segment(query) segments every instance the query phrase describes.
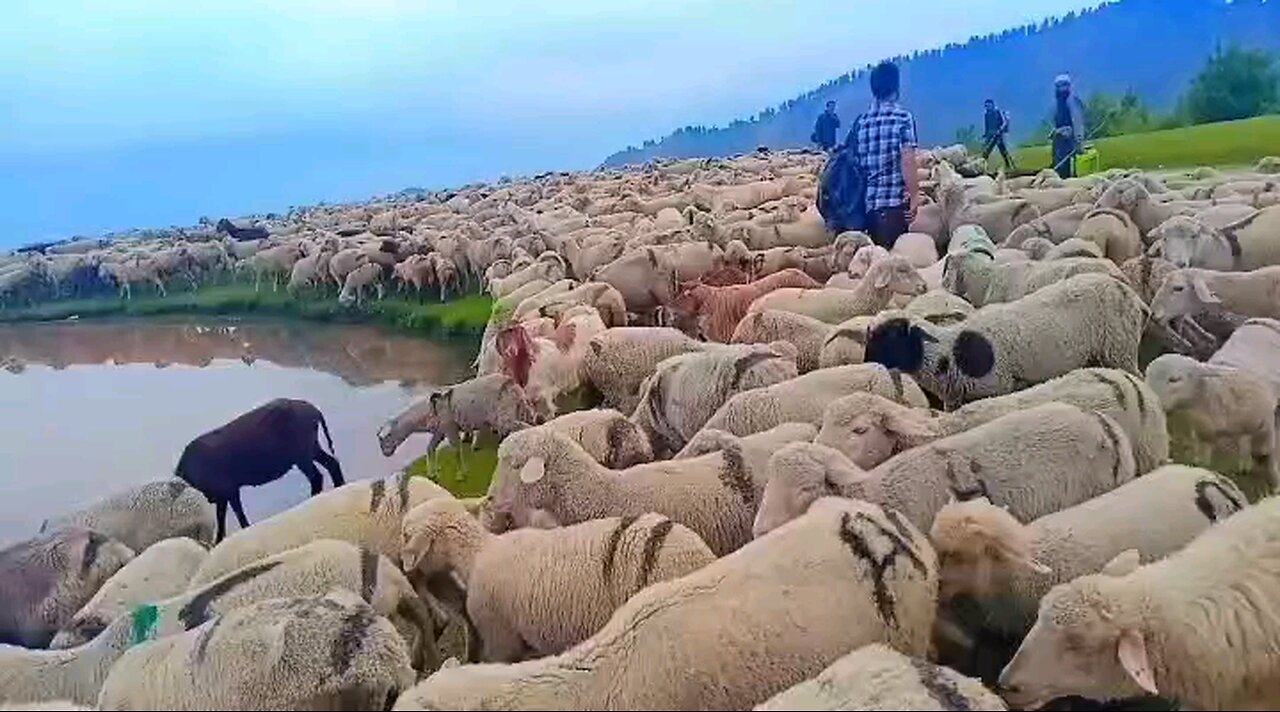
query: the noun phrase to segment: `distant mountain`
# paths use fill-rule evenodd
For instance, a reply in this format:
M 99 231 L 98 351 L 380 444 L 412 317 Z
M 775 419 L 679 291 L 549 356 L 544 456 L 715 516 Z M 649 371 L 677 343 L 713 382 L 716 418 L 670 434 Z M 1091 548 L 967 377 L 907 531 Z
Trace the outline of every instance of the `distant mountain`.
M 1131 88 L 1151 109 L 1169 110 L 1217 46 L 1231 44 L 1280 52 L 1280 0 L 1122 0 L 1084 12 L 971 40 L 966 43 L 897 58 L 903 70 L 903 101 L 916 115 L 923 144 L 952 143 L 958 128 L 981 124 L 982 100 L 992 96 L 1011 116 L 1013 140 L 1023 140 L 1039 126 L 1050 110 L 1052 77 L 1069 71 L 1082 98 L 1097 90 L 1117 95 Z M 742 153 L 760 146 L 779 148 L 805 145 L 825 101 L 835 100 L 846 127 L 870 102 L 865 67 L 831 80 L 813 90 L 746 119 L 738 119 L 723 127 L 686 126 L 663 138 L 610 155 L 605 165 L 634 163 L 657 157 L 697 157 Z

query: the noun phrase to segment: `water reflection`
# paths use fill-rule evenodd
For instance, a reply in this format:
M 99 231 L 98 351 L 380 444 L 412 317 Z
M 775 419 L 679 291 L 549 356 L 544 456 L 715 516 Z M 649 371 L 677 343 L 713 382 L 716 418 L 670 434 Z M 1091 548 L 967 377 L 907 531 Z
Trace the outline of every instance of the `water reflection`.
M 400 469 L 422 451 L 425 438 L 410 439 L 392 459 L 379 453 L 375 434 L 382 421 L 431 385 L 466 379 L 473 346 L 460 343 L 435 343 L 368 327 L 266 322 L 190 321 L 166 323 L 65 323 L 0 327 L 0 360 L 13 375 L 0 372 L 0 543 L 30 535 L 45 517 L 78 507 L 118 487 L 166 476 L 190 439 L 273 397 L 309 399 L 323 411 L 333 434 L 338 457 L 350 479 L 386 476 Z M 277 482 L 245 492 L 244 502 L 253 521 L 303 500 L 307 492 L 305 477 L 295 471 Z

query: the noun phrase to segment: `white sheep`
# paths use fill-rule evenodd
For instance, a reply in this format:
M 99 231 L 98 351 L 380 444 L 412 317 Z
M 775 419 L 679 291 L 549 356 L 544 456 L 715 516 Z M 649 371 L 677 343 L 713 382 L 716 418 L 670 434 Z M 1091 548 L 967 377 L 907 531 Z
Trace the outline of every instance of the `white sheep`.
M 767 712 L 795 710 L 980 710 L 999 711 L 1007 709 L 999 697 L 984 687 L 981 682 L 921 658 L 905 656 L 884 645 L 875 644 L 860 648 L 840 658 L 815 677 L 792 687 L 755 706 L 754 710 Z
M 701 350 L 703 345 L 680 331 L 669 327 L 613 327 L 595 336 L 588 342 L 583 361 L 583 368 L 587 379 L 602 395 L 604 405 L 626 413 L 634 411 L 642 384 L 654 371 L 659 363 L 672 356 Z
M 823 369 L 863 363 L 865 355 L 865 346 L 868 328 L 877 318 L 872 316 L 858 316 L 840 323 L 832 328 L 822 346 L 819 356 L 819 367 Z
M 1094 273 L 1106 274 L 1123 281 L 1124 275 L 1115 264 L 1108 260 L 1088 258 L 1069 258 L 1043 262 L 1031 261 L 998 264 L 985 256 L 977 253 L 961 253 L 946 256 L 942 284 L 946 290 L 963 298 L 975 307 L 1015 301 L 1035 292 L 1040 289 L 1079 274 Z
M 1151 301 L 1151 310 L 1156 319 L 1163 320 L 1181 316 L 1193 316 L 1212 311 L 1221 310 L 1248 317 L 1280 318 L 1280 265 L 1243 272 L 1221 272 L 1192 268 L 1179 269 L 1169 273 Z
M 1117 264 L 1141 254 L 1144 248 L 1142 237 L 1144 233 L 1127 213 L 1120 210 L 1104 208 L 1097 208 L 1084 218 L 1074 236 L 1094 243 L 1100 247 L 1107 258 Z
M 264 276 L 270 276 L 273 292 L 278 290 L 280 277 L 290 275 L 294 263 L 303 257 L 298 243 L 293 242 L 259 250 L 245 262 L 254 275 L 254 286 L 255 292 L 259 291 L 261 281 Z
M 1000 678 L 1005 698 L 1012 706 L 1037 708 L 1053 698 L 1072 695 L 1104 700 L 1151 694 L 1177 699 L 1185 706 L 1203 709 L 1270 709 L 1280 701 L 1280 658 L 1267 652 L 1280 646 L 1280 619 L 1274 612 L 1278 542 L 1280 538 L 1280 498 L 1269 498 L 1214 525 L 1183 549 L 1157 562 L 1133 569 L 1134 561 L 1054 587 L 1042 600 L 1036 622 Z
M 1253 457 L 1268 475 L 1273 489 L 1280 490 L 1280 465 L 1278 459 L 1276 425 L 1280 399 L 1271 383 L 1263 377 L 1248 371 L 1203 363 L 1179 354 L 1165 354 L 1151 361 L 1146 370 L 1146 379 L 1168 415 L 1184 418 L 1205 448 L 1236 455 L 1247 454 Z
M 786 341 L 797 347 L 797 367 L 800 373 L 806 373 L 818 368 L 822 349 L 831 333 L 836 327 L 803 314 L 769 309 L 747 315 L 736 326 L 729 343 L 768 343 L 778 341 Z
M 374 285 L 378 301 L 383 299 L 385 290 L 382 281 L 382 266 L 374 262 L 367 262 L 357 267 L 347 274 L 337 300 L 344 305 L 354 303 L 358 305 L 363 298 L 364 289 L 370 285 Z
M 790 442 L 809 442 L 817 435 L 818 429 L 812 423 L 788 422 L 749 435 L 739 436 L 720 430 L 704 428 L 697 433 L 684 448 L 673 456 L 672 460 L 688 459 L 727 449 L 741 449 L 745 460 L 763 463 L 779 448 Z
M 562 655 L 509 665 L 470 665 L 443 669 L 401 696 L 393 710 L 446 709 L 745 709 L 814 675 L 852 649 L 877 642 L 914 657 L 926 656 L 935 613 L 936 561 L 925 537 L 895 514 L 861 502 L 829 499 L 816 503 L 808 515 L 687 576 L 648 587 L 631 598 L 596 635 Z M 839 591 L 839 605 L 831 605 L 833 591 Z
M 1239 243 L 1233 243 L 1225 233 L 1206 224 L 1196 217 L 1186 216 L 1173 216 L 1149 233 L 1153 243 L 1158 246 L 1159 254 L 1178 268 L 1193 267 L 1218 271 L 1230 271 L 1242 269 L 1243 255 Z
M 137 606 L 169 598 L 185 591 L 192 576 L 207 556 L 208 552 L 203 546 L 188 538 L 172 538 L 154 544 L 138 555 L 106 581 L 97 592 L 55 636 L 49 645 L 50 649 L 63 649 L 84 644 L 102 632 L 114 620 Z
M 498 448 L 498 463 L 489 487 L 485 524 L 496 533 L 537 523 L 568 525 L 603 517 L 628 517 L 656 511 L 697 532 L 718 556 L 735 550 L 751 539 L 751 519 L 766 479 L 767 451 L 728 443 L 724 449 L 694 458 L 647 463 L 616 472 L 597 464 L 578 445 L 559 433 L 531 429 L 511 435 Z M 813 435 L 811 430 L 798 436 Z
M 1275 389 L 1280 393 L 1280 321 L 1269 319 L 1249 319 L 1236 329 L 1218 351 L 1208 359 L 1211 364 L 1250 371 L 1269 380 Z
M 780 288 L 757 298 L 748 309 L 748 314 L 771 309 L 804 314 L 831 324 L 837 324 L 854 316 L 874 314 L 887 307 L 895 294 L 918 296 L 927 291 L 925 282 L 911 265 L 901 256 L 891 256 L 872 265 L 863 279 L 852 289 L 822 289 Z
M 183 481 L 175 478 L 150 482 L 115 493 L 73 513 L 45 520 L 41 527 L 41 532 L 76 526 L 85 527 L 114 538 L 140 553 L 156 542 L 175 537 L 187 537 L 207 546 L 212 546 L 216 527 L 213 508 L 202 494 Z
M 115 663 L 103 684 L 97 707 L 106 710 L 153 709 L 382 709 L 416 680 L 405 645 L 393 627 L 351 592 L 337 591 L 321 597 L 273 599 L 231 611 L 182 634 L 135 645 Z
M 1002 506 L 1007 504 L 1018 518 L 1028 520 L 1059 510 L 1106 492 L 1134 478 L 1134 460 L 1128 440 L 1114 420 L 1106 416 L 1060 403 L 1050 403 L 999 418 L 976 428 L 898 454 L 866 473 L 839 451 L 814 443 L 792 444 L 779 450 L 769 462 L 769 478 L 752 531 L 759 537 L 804 512 L 809 503 L 825 493 L 859 498 L 899 510 L 915 525 L 928 528 L 938 510 L 952 498 L 967 499 L 983 496 Z
M 741 436 L 769 429 L 781 423 L 799 422 L 821 425 L 824 410 L 830 402 L 852 393 L 871 392 L 904 403 L 921 407 L 929 405 L 925 395 L 910 377 L 876 364 L 860 364 L 822 369 L 772 385 L 738 393 L 725 402 L 703 425 L 703 429 L 717 429 Z
M 1128 285 L 1104 274 L 1081 274 L 1041 289 L 1014 302 L 988 306 L 978 310 L 964 321 L 945 328 L 895 317 L 876 325 L 868 335 L 866 359 L 911 373 L 923 388 L 936 394 L 949 408 L 980 398 L 1009 393 L 1087 366 L 1111 367 L 1138 373 L 1138 347 L 1146 320 L 1146 306 Z
M 400 559 L 401 536 L 400 532 L 403 515 L 412 507 L 433 498 L 451 496 L 447 491 L 429 480 L 401 474 L 392 478 L 354 482 L 316 495 L 285 511 L 256 523 L 250 528 L 235 532 L 217 545 L 193 577 L 190 587 L 196 588 L 252 563 L 317 539 L 327 538 L 348 541 L 396 561 Z
M 598 463 L 612 469 L 624 469 L 653 460 L 652 448 L 642 429 L 621 413 L 612 409 L 597 408 L 566 413 L 536 427 L 559 432 L 580 445 Z
M 455 573 L 465 585 L 467 614 L 481 641 L 481 660 L 488 662 L 505 662 L 560 653 L 596 633 L 628 598 L 649 585 L 682 576 L 715 560 L 707 545 L 692 531 L 660 515 L 601 519 L 549 530 L 526 528 L 499 535 L 490 534 L 456 499 L 436 499 L 415 507 L 404 517 L 404 568 L 428 575 Z
M 983 613 L 982 624 L 1005 636 L 1020 639 L 1033 624 L 1041 598 L 1054 586 L 1101 570 L 1118 555 L 1137 556 L 1145 564 L 1172 554 L 1213 525 L 1248 506 L 1246 498 L 1230 480 L 1207 470 L 1170 464 L 1091 500 L 1023 524 L 1007 511 L 982 498 L 948 504 L 940 510 L 929 532 L 940 562 L 940 603 L 965 595 L 978 602 Z M 1158 511 L 1158 524 L 1145 515 Z
M 674 356 L 663 361 L 640 388 L 640 399 L 631 419 L 643 428 L 657 456 L 677 452 L 701 428 L 720 406 L 735 394 L 796 378 L 795 348 L 784 341 L 771 344 L 718 345 L 708 350 Z

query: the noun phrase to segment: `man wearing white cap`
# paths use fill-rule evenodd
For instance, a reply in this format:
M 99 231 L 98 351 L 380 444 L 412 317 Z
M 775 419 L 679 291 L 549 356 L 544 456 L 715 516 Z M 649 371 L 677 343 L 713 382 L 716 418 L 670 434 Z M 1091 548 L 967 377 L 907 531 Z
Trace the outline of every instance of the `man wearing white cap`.
M 1074 156 L 1078 151 L 1084 139 L 1084 107 L 1081 101 L 1073 95 L 1071 77 L 1066 74 L 1059 74 L 1054 81 L 1056 102 L 1054 116 L 1053 147 L 1053 156 L 1054 168 L 1062 178 L 1074 176 Z

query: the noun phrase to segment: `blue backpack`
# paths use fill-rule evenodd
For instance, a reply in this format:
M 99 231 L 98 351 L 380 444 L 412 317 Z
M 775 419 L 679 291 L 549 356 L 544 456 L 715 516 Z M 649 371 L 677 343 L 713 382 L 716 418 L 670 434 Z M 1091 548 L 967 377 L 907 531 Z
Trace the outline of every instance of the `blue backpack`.
M 828 160 L 821 173 L 817 201 L 817 207 L 829 231 L 836 234 L 852 230 L 866 230 L 868 226 L 866 203 L 867 177 L 857 150 L 858 117 L 847 140 Z

